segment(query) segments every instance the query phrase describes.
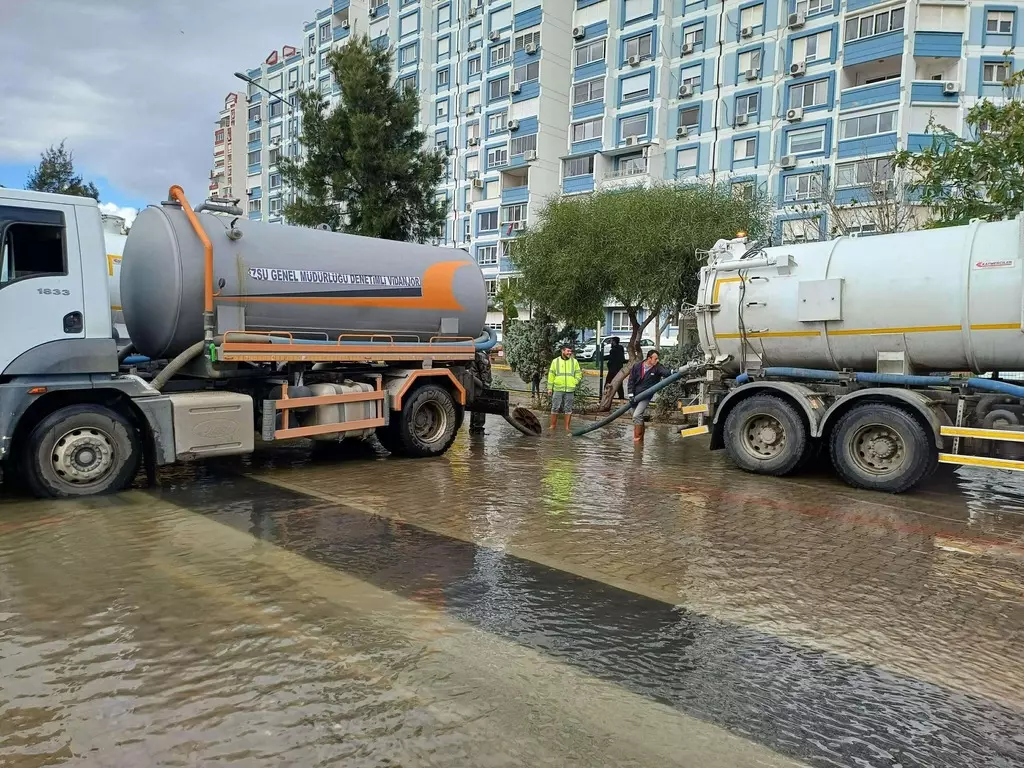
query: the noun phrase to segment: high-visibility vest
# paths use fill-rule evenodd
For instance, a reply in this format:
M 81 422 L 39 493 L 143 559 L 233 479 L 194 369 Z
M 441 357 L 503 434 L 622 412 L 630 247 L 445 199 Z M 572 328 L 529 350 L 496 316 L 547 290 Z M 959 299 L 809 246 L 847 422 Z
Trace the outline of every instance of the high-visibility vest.
M 550 391 L 567 392 L 574 392 L 581 374 L 581 369 L 577 360 L 573 358 L 565 359 L 560 356 L 553 360 L 549 369 L 548 382 Z

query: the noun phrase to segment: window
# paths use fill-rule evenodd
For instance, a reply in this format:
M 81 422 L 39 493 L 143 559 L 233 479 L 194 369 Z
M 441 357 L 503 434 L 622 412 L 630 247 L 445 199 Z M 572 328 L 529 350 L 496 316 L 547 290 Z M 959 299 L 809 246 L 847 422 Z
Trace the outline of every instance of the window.
M 463 221 L 463 233 L 462 240 L 466 242 L 470 241 L 472 236 L 471 227 L 471 218 L 465 218 Z
M 876 13 L 872 13 L 851 18 L 846 21 L 845 32 L 845 41 L 851 41 L 889 32 L 895 30 L 903 29 L 905 9 L 903 6 Z
M 248 213 L 261 212 L 262 210 L 262 199 L 250 199 L 248 202 Z
M 282 177 L 280 173 L 271 173 L 269 176 L 269 187 L 272 189 L 280 188 L 282 185 Z
M 494 265 L 498 264 L 498 252 L 497 245 L 489 245 L 487 246 L 479 246 L 477 250 L 477 261 L 480 266 Z
M 983 64 L 983 82 L 990 85 L 995 84 L 1001 85 L 1011 76 L 1012 72 L 1011 64 L 1008 62 L 991 62 Z
M 589 120 L 573 124 L 571 127 L 571 140 L 573 143 L 602 138 L 603 132 L 603 120 L 599 118 Z
M 868 235 L 877 233 L 877 224 L 871 223 L 861 223 L 863 224 L 853 225 L 846 227 L 846 233 L 851 234 Z
M 701 85 L 701 68 L 689 68 L 682 71 L 681 76 L 680 84 L 690 86 L 694 93 L 699 92 Z
M 492 298 L 496 296 L 498 291 L 498 279 L 486 279 L 485 284 L 488 297 Z
M 759 94 L 756 92 L 737 97 L 736 102 L 736 115 L 757 116 L 759 105 Z
M 514 41 L 514 50 L 517 51 L 522 50 L 529 44 L 539 47 L 540 43 L 540 31 L 533 31 L 517 36 Z
M 491 135 L 505 131 L 507 124 L 507 111 L 503 110 L 488 117 L 488 135 Z
M 805 16 L 805 17 L 829 11 L 833 9 L 833 0 L 799 0 L 796 5 L 796 12 Z
M 740 15 L 740 24 L 741 28 L 762 26 L 764 22 L 764 4 L 759 4 L 742 9 Z
M 438 38 L 437 45 L 437 61 L 441 61 L 450 57 L 451 39 L 449 36 Z
M 274 166 L 278 164 L 280 159 L 281 154 L 281 150 L 278 148 L 273 148 L 269 150 L 268 165 Z
M 418 22 L 417 15 L 412 13 L 400 18 L 399 27 L 400 38 L 414 33 L 418 30 Z
M 283 202 L 281 198 L 274 198 L 269 201 L 269 207 L 271 215 L 278 215 L 282 212 L 283 206 Z
M 700 110 L 698 106 L 684 108 L 679 112 L 678 125 L 692 130 L 697 128 L 699 124 Z
M 647 73 L 626 78 L 621 81 L 621 102 L 630 102 L 650 99 L 651 93 L 651 78 L 650 74 Z
M 824 144 L 825 130 L 824 126 L 794 131 L 790 131 L 787 135 L 787 145 L 788 149 L 787 154 L 800 154 L 805 153 L 820 152 L 824 150 Z
M 448 135 L 447 130 L 436 132 L 434 143 L 436 149 L 448 149 Z
M 508 161 L 508 149 L 504 147 L 488 150 L 487 161 L 488 168 L 490 168 L 507 165 Z
M 829 58 L 831 54 L 831 30 L 812 35 L 796 38 L 792 45 L 792 58 L 794 62 L 811 62 Z
M 414 63 L 417 59 L 417 44 L 411 44 L 401 48 L 399 52 L 399 65 L 403 66 Z
M 289 70 L 288 75 L 288 84 L 289 88 L 294 88 L 298 86 L 299 82 L 299 69 L 296 67 Z
M 986 33 L 1005 34 L 1012 34 L 1014 15 L 1014 11 L 988 11 L 986 19 Z
M 602 100 L 605 94 L 605 84 L 604 77 L 579 83 L 573 86 L 572 99 L 572 105 L 575 106 Z
M 621 333 L 624 332 L 631 332 L 632 326 L 627 312 L 623 310 L 613 310 L 611 314 L 611 323 L 612 331 Z
M 733 161 L 739 161 L 753 159 L 756 155 L 756 138 L 752 137 L 733 141 Z
M 448 68 L 443 68 L 445 69 L 438 70 L 436 74 L 436 85 L 438 89 L 443 89 L 447 87 L 449 83 L 449 72 Z
M 315 55 L 316 51 L 316 44 L 315 35 L 312 34 L 307 37 L 307 50 L 309 55 L 311 56 Z
M 215 132 L 215 143 L 218 144 L 223 143 L 225 139 L 225 129 L 220 129 Z
M 319 61 L 319 68 L 321 72 L 322 72 L 328 68 L 328 52 L 326 51 L 320 54 Z
M 595 62 L 604 61 L 606 49 L 606 39 L 600 39 L 575 48 L 575 66 L 580 67 Z
M 625 41 L 625 56 L 628 60 L 629 57 L 636 56 L 643 58 L 651 56 L 652 50 L 653 37 L 652 33 L 647 33 L 636 37 L 630 38 Z
M 325 76 L 320 79 L 319 84 L 319 91 L 322 95 L 326 95 L 330 92 L 331 88 L 331 76 Z
M 537 134 L 528 134 L 530 135 L 518 136 L 511 140 L 509 152 L 511 156 L 519 156 L 530 150 L 535 151 L 537 147 Z
M 571 158 L 564 161 L 563 170 L 563 177 L 567 178 L 586 175 L 592 175 L 594 172 L 594 156 L 590 156 Z
M 279 99 L 271 102 L 268 106 L 269 119 L 280 118 L 283 114 L 283 108 L 284 104 L 282 100 Z
M 6 285 L 17 280 L 67 274 L 64 238 L 65 226 L 64 215 L 58 211 L 2 206 L 0 210 L 0 227 L 3 231 L 2 251 L 0 251 L 0 285 Z
M 836 188 L 850 188 L 870 185 L 879 182 L 890 184 L 893 180 L 893 171 L 889 158 L 874 158 L 836 165 Z
M 695 171 L 697 167 L 698 157 L 698 147 L 692 147 L 686 149 L 678 150 L 676 157 L 676 171 Z
M 330 22 L 325 22 L 319 26 L 319 40 L 321 44 L 329 41 L 332 39 L 332 35 Z
M 704 40 L 704 27 L 701 25 L 684 30 L 683 42 L 684 46 L 688 45 L 693 48 L 697 48 L 703 44 Z
M 257 120 L 261 120 L 261 107 L 258 105 L 249 108 L 248 113 L 248 118 L 250 121 Z
M 813 217 L 791 220 L 783 220 L 782 225 L 782 242 L 787 245 L 799 242 L 820 240 L 822 236 L 821 229 L 821 219 L 818 215 Z
M 755 182 L 751 180 L 736 182 L 732 184 L 732 193 L 734 198 L 749 201 L 754 199 L 756 189 Z
M 893 132 L 896 128 L 896 122 L 897 110 L 884 112 L 846 119 L 840 121 L 840 140 L 859 138 Z
M 283 75 L 279 73 L 268 78 L 267 87 L 271 92 L 276 93 L 281 92 L 283 85 Z
M 787 176 L 784 183 L 784 202 L 792 202 L 816 198 L 820 196 L 822 188 L 822 172 L 813 172 Z
M 630 136 L 646 136 L 648 131 L 648 114 L 642 114 L 620 119 L 620 134 L 623 139 Z
M 480 136 L 480 126 L 479 122 L 473 122 L 468 124 L 467 123 L 466 133 L 467 139 L 475 139 L 479 140 Z
M 654 6 L 653 0 L 625 0 L 623 19 L 629 21 L 634 20 L 646 16 L 653 16 Z
M 480 97 L 480 89 L 476 89 L 466 93 L 466 102 L 467 108 L 471 108 L 475 109 L 480 106 L 481 102 Z
M 819 80 L 790 87 L 789 96 L 789 108 L 807 108 L 826 105 L 828 93 L 828 80 Z
M 490 47 L 490 65 L 492 68 L 507 63 L 511 58 L 511 47 L 509 41 L 504 42 Z
M 502 224 L 520 223 L 526 221 L 527 215 L 527 204 L 523 203 L 503 207 L 501 212 L 502 216 Z
M 509 75 L 505 76 L 488 82 L 488 97 L 490 101 L 509 96 Z
M 501 10 L 490 13 L 489 26 L 490 31 L 501 30 L 511 27 L 513 22 L 512 15 L 512 8 L 508 6 Z
M 496 231 L 499 225 L 498 218 L 498 210 L 479 212 L 478 217 L 478 224 L 477 229 L 481 232 Z
M 449 3 L 438 8 L 437 15 L 437 29 L 440 30 L 449 26 L 451 21 L 451 7 Z
M 436 102 L 435 113 L 437 119 L 447 119 L 449 114 L 449 103 L 447 98 Z
M 268 130 L 268 139 L 274 144 L 276 139 L 279 142 L 282 136 L 282 123 L 277 123 L 277 124 L 270 126 Z
M 313 81 L 316 76 L 316 60 L 309 62 L 308 69 L 308 80 Z
M 738 68 L 741 73 L 750 70 L 759 71 L 761 67 L 761 59 L 762 53 L 761 49 L 756 49 L 741 53 L 738 58 Z
M 261 141 L 261 134 L 259 130 L 248 131 L 247 138 L 247 143 L 253 143 Z
M 467 65 L 467 74 L 470 76 L 481 74 L 482 69 L 481 66 L 481 56 L 476 56 L 469 59 Z
M 535 61 L 528 64 L 521 66 L 515 68 L 513 72 L 513 79 L 517 84 L 521 84 L 535 81 L 539 79 L 539 62 Z
M 478 154 L 471 154 L 466 157 L 465 169 L 467 174 L 472 178 L 474 174 L 479 175 L 480 165 L 479 163 L 480 159 Z
M 400 89 L 404 91 L 412 90 L 413 91 L 417 90 L 417 78 L 415 74 L 400 78 L 398 84 Z
M 257 151 L 248 152 L 247 157 L 247 164 L 251 166 L 260 164 L 261 158 L 261 153 L 258 149 Z

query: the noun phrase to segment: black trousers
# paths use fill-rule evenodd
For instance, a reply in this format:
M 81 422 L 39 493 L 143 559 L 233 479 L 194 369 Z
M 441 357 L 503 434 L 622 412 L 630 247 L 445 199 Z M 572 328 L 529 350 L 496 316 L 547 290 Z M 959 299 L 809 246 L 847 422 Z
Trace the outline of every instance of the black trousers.
M 613 396 L 621 399 L 625 399 L 624 386 L 625 378 L 619 385 Z M 615 369 L 609 368 L 606 381 L 610 381 L 622 370 L 621 368 Z

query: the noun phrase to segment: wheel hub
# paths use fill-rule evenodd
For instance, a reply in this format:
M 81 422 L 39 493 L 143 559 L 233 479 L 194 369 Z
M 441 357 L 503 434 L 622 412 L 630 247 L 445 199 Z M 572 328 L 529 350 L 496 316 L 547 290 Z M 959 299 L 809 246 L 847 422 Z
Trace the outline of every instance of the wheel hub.
M 418 438 L 427 443 L 437 440 L 444 433 L 446 426 L 446 415 L 438 405 L 430 402 L 425 402 L 418 409 L 412 421 L 412 425 Z
M 863 428 L 854 435 L 852 455 L 863 470 L 873 474 L 888 474 L 901 466 L 906 456 L 906 448 L 900 435 L 885 425 L 872 425 Z
M 779 421 L 773 416 L 762 414 L 756 416 L 749 420 L 744 434 L 746 446 L 749 452 L 761 458 L 771 458 L 778 455 L 783 449 L 786 441 L 784 429 Z
M 94 428 L 81 428 L 67 433 L 55 442 L 51 458 L 52 468 L 65 481 L 76 484 L 88 484 L 96 482 L 109 473 L 114 465 L 114 446 L 109 436 L 102 431 Z

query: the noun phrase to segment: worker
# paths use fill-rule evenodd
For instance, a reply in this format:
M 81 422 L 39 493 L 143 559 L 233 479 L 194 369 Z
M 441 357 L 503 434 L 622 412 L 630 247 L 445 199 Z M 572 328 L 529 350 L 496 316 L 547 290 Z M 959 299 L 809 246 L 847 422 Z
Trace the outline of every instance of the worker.
M 636 401 L 636 397 L 672 373 L 669 369 L 659 364 L 659 353 L 655 350 L 650 350 L 643 361 L 637 362 L 630 371 L 629 379 L 630 389 L 630 400 L 633 404 L 634 444 L 642 443 L 645 429 L 644 418 L 650 399 Z
M 482 390 L 490 387 L 493 382 L 490 358 L 486 351 L 477 351 L 473 362 L 470 367 L 472 373 L 478 386 Z M 486 414 L 473 411 L 470 416 L 470 434 L 483 434 L 485 430 Z
M 567 432 L 570 427 L 570 423 L 573 407 L 574 392 L 582 380 L 582 371 L 578 362 L 573 356 L 573 347 L 567 344 L 562 346 L 559 356 L 552 360 L 548 374 L 548 388 L 551 395 L 551 407 L 550 430 L 554 430 L 556 426 L 558 413 L 564 414 L 564 425 Z
M 608 356 L 607 365 L 607 381 L 612 381 L 625 365 L 626 361 L 626 356 L 625 349 L 622 345 L 619 337 L 616 336 L 611 338 L 611 344 Z M 623 383 L 621 381 L 612 396 L 621 399 L 625 398 Z

